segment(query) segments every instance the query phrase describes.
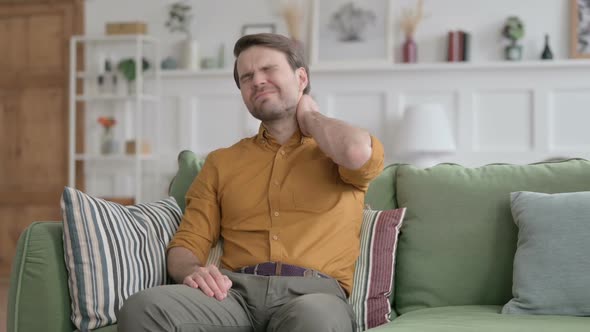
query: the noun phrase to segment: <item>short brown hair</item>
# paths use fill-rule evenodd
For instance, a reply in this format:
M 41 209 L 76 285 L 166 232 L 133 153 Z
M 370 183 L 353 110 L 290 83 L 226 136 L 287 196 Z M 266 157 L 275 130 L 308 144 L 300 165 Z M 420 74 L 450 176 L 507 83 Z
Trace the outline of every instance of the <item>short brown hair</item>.
M 308 94 L 310 90 L 310 75 L 308 66 L 304 59 L 302 47 L 294 40 L 279 34 L 265 33 L 260 33 L 258 34 L 246 35 L 240 38 L 236 43 L 234 47 L 234 55 L 236 59 L 234 63 L 234 77 L 237 87 L 240 88 L 239 75 L 237 71 L 237 58 L 242 52 L 253 46 L 261 46 L 277 50 L 284 53 L 290 66 L 294 71 L 299 68 L 303 67 L 307 73 L 308 83 L 303 92 L 304 94 Z

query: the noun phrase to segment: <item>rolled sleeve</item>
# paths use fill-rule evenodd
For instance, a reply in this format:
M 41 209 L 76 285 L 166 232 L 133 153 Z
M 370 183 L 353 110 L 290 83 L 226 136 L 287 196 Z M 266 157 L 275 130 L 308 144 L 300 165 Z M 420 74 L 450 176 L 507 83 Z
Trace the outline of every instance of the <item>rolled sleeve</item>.
M 382 172 L 384 163 L 384 149 L 382 143 L 375 137 L 371 135 L 372 152 L 370 157 L 361 168 L 354 170 L 349 169 L 339 166 L 338 170 L 341 178 L 344 182 L 352 185 L 363 191 L 367 190 L 370 182 Z
M 191 185 L 186 195 L 186 208 L 178 230 L 169 244 L 167 250 L 176 247 L 182 247 L 191 251 L 199 260 L 200 264 L 205 264 L 207 260 L 211 247 L 216 243 L 220 232 L 220 210 L 217 198 L 218 177 L 216 168 L 213 163 L 212 158 L 207 159 L 201 171 Z

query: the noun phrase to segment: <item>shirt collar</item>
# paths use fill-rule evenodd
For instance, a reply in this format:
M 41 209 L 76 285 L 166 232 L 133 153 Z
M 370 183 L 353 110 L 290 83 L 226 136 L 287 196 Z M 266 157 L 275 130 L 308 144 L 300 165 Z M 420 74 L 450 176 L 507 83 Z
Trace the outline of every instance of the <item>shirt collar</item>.
M 261 122 L 259 129 L 256 139 L 257 142 L 262 145 L 274 145 L 279 146 L 278 142 L 272 136 L 264 126 Z M 308 142 L 313 138 L 304 136 L 298 128 L 290 139 L 283 145 L 285 146 L 300 145 L 304 144 Z

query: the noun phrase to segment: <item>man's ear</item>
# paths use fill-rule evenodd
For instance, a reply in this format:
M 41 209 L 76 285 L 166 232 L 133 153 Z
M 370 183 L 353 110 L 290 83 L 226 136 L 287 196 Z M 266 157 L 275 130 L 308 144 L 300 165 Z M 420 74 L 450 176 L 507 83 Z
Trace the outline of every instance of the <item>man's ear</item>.
M 308 81 L 308 76 L 306 71 L 304 67 L 301 67 L 296 70 L 296 74 L 298 78 L 299 84 L 299 89 L 302 93 L 307 86 L 309 82 Z

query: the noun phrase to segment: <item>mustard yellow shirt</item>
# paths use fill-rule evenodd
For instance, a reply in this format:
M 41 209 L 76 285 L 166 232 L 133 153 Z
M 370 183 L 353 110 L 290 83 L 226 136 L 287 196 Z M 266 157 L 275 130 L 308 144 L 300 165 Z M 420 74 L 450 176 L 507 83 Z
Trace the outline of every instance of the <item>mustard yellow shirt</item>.
M 383 170 L 383 145 L 372 136 L 372 156 L 359 170 L 349 170 L 336 164 L 321 151 L 313 138 L 303 136 L 298 131 L 281 147 L 261 125 L 258 135 L 240 141 L 231 147 L 217 150 L 209 154 L 203 167 L 186 194 L 186 210 L 178 230 L 168 247 L 183 247 L 194 253 L 201 263 L 205 263 L 210 250 L 221 236 L 224 240 L 221 262 L 223 267 L 231 270 L 268 261 L 276 261 L 314 269 L 336 278 L 347 292 L 351 292 L 355 264 L 359 251 L 360 228 L 365 195 L 369 182 Z

